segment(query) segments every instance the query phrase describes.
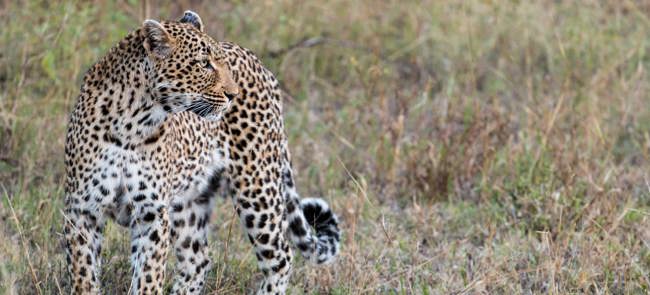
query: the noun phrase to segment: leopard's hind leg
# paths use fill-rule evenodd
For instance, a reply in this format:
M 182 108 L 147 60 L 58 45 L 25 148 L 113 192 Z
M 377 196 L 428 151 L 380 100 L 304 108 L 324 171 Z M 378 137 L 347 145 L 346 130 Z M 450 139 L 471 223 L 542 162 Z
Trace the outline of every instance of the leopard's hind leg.
M 293 253 L 288 240 L 285 235 L 287 223 L 284 217 L 285 206 L 280 189 L 280 178 L 273 179 L 272 175 L 280 175 L 269 171 L 264 171 L 265 166 L 259 173 L 251 173 L 260 177 L 260 179 L 246 179 L 242 174 L 234 177 L 232 194 L 234 206 L 249 239 L 255 248 L 255 252 L 259 268 L 265 276 L 256 294 L 285 294 L 291 273 Z M 267 182 L 261 180 L 268 175 L 271 181 Z M 257 185 L 264 182 L 262 186 Z

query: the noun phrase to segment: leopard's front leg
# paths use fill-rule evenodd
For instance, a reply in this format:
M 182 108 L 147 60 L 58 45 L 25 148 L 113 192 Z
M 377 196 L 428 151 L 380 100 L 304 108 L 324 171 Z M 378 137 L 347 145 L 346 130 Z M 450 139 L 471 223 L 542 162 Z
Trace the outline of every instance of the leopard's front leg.
M 131 221 L 131 261 L 133 269 L 133 275 L 130 289 L 132 294 L 163 294 L 164 273 L 169 242 L 169 226 L 167 204 L 160 200 L 152 200 L 151 195 L 147 198 L 140 200 L 145 195 L 137 195 L 134 199 L 134 217 Z
M 104 222 L 100 215 L 98 210 L 82 209 L 76 206 L 68 206 L 65 211 L 64 218 L 64 234 L 66 242 L 66 249 L 68 268 L 72 282 L 71 294 L 100 294 L 100 277 L 101 259 L 100 254 L 103 235 Z M 76 198 L 78 203 L 83 201 L 84 197 Z
M 171 230 L 174 250 L 177 262 L 175 268 L 174 283 L 171 294 L 200 294 L 205 284 L 205 275 L 210 269 L 212 264 L 208 254 L 208 242 L 207 235 L 208 225 L 216 196 L 216 191 L 219 187 L 224 168 L 219 168 L 208 179 L 207 185 L 194 192 L 195 194 L 184 194 L 176 196 L 172 199 L 170 209 Z

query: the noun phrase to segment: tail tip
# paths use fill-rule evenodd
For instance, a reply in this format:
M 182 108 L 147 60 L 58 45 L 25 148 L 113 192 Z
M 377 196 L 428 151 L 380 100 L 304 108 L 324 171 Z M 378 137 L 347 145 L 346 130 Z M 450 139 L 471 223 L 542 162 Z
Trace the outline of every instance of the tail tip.
M 337 217 L 330 208 L 328 204 L 323 199 L 317 198 L 306 198 L 301 200 L 300 205 L 304 216 L 307 222 L 315 231 L 317 242 L 315 251 L 315 255 L 311 257 L 312 262 L 319 265 L 328 264 L 334 261 L 339 251 L 340 237 L 341 233 L 338 227 L 339 222 Z
M 318 230 L 319 226 L 324 226 L 331 225 L 338 226 L 338 218 L 329 207 L 329 205 L 323 199 L 319 198 L 305 198 L 300 201 L 300 205 L 303 213 L 309 224 Z

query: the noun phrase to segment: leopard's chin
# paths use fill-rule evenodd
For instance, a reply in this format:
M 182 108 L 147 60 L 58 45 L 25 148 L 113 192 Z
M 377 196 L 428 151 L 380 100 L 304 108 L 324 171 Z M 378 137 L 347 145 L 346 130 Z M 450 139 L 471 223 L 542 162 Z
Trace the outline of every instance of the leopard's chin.
M 203 118 L 209 121 L 214 122 L 219 121 L 222 117 L 222 113 L 220 112 L 216 113 L 213 113 L 206 116 Z
M 226 103 L 221 105 L 222 106 L 217 106 L 213 107 L 213 111 L 203 117 L 207 120 L 212 121 L 217 121 L 223 118 L 224 113 L 226 113 L 229 108 L 231 104 L 230 100 L 229 102 Z

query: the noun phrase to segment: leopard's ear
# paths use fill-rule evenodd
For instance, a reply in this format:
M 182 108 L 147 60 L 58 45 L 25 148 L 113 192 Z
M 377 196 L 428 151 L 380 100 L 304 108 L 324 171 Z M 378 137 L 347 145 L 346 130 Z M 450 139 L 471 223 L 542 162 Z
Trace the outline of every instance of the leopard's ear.
M 173 39 L 160 23 L 154 20 L 147 20 L 143 23 L 144 37 L 144 47 L 148 54 L 160 59 L 164 59 L 171 54 L 173 47 Z
M 204 27 L 201 19 L 199 15 L 196 13 L 192 11 L 188 10 L 186 10 L 183 16 L 178 21 L 181 23 L 188 23 L 192 25 L 197 29 L 202 32 Z

